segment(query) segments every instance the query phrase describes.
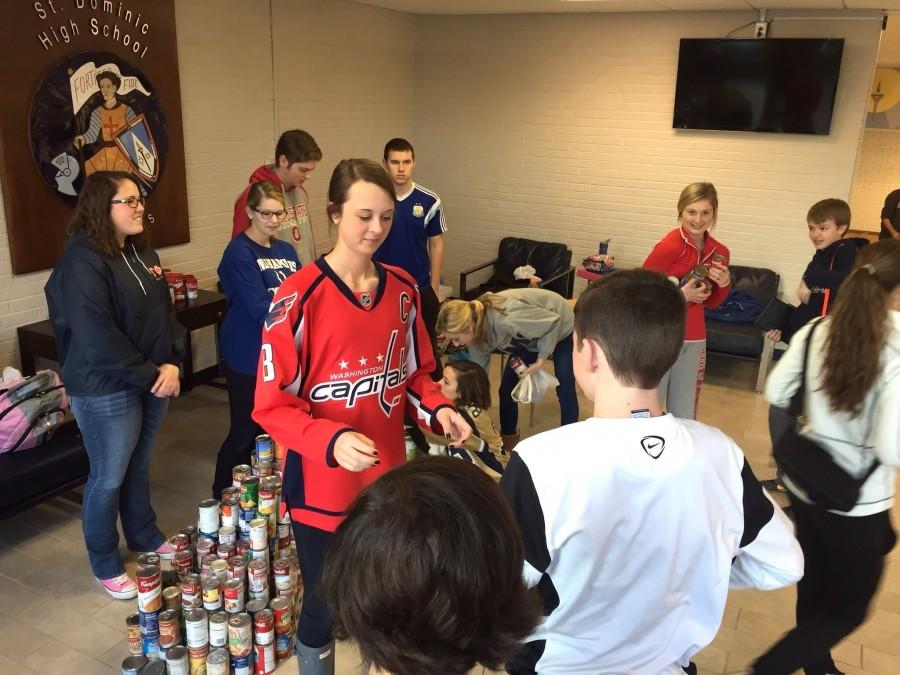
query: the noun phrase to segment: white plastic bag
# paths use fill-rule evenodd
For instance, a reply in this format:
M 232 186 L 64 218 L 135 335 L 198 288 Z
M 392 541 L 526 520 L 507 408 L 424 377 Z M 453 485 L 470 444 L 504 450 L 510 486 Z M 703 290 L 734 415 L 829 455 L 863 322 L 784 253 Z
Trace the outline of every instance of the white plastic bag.
M 521 378 L 512 391 L 511 397 L 518 403 L 537 403 L 547 391 L 558 386 L 559 382 L 556 378 L 545 370 L 540 369 L 532 373 L 528 374 Z

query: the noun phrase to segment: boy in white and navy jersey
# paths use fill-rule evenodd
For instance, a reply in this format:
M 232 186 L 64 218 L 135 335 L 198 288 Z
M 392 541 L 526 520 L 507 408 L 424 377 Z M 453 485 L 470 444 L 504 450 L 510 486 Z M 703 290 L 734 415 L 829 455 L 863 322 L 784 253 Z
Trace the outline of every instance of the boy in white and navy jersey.
M 421 297 L 422 315 L 434 351 L 436 368 L 432 375 L 433 379 L 439 380 L 441 376 L 440 358 L 436 346 L 435 325 L 439 307 L 438 294 L 443 267 L 444 251 L 444 234 L 447 230 L 441 200 L 436 193 L 414 182 L 412 176 L 415 166 L 415 150 L 408 140 L 401 138 L 392 138 L 384 147 L 384 165 L 393 181 L 397 196 L 392 226 L 388 236 L 373 257 L 380 262 L 397 266 L 406 271 L 415 279 Z
M 803 574 L 803 557 L 787 518 L 759 485 L 739 447 L 721 431 L 695 421 L 663 415 L 657 396 L 658 383 L 678 357 L 685 319 L 682 295 L 662 274 L 640 269 L 615 273 L 582 294 L 575 308 L 574 369 L 577 381 L 594 405 L 593 418 L 528 438 L 517 446 L 500 483 L 522 529 L 525 546 L 524 578 L 543 596 L 546 618 L 507 667 L 509 674 L 541 673 L 658 675 L 693 672 L 690 658 L 714 639 L 721 621 L 729 588 L 773 589 L 795 583 Z

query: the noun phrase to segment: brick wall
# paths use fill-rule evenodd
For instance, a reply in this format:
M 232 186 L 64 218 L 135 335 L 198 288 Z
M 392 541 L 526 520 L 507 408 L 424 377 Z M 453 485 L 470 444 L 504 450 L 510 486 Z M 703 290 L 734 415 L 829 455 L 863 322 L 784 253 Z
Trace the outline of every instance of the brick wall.
M 852 213 L 852 221 L 855 228 L 873 231 L 880 231 L 880 215 L 885 199 L 889 192 L 900 188 L 900 129 L 879 129 L 867 128 L 864 132 L 850 201 Z
M 714 182 L 720 192 L 720 213 L 716 234 L 732 251 L 734 263 L 772 267 L 784 276 L 782 284 L 790 295 L 813 251 L 806 235 L 805 213 L 811 204 L 827 195 L 848 199 L 880 27 L 879 20 L 774 21 L 771 37 L 844 37 L 846 42 L 830 136 L 672 130 L 671 126 L 679 37 L 720 37 L 755 17 L 750 13 L 667 13 L 631 15 L 601 14 L 421 17 L 418 26 L 416 134 L 421 180 L 442 194 L 450 228 L 445 278 L 456 287 L 459 269 L 494 256 L 498 240 L 507 233 L 568 243 L 577 259 L 595 252 L 598 239 L 612 237 L 611 252 L 624 267 L 640 264 L 656 241 L 675 225 L 676 200 L 683 185 L 700 179 Z
M 343 158 L 366 157 L 380 160 L 385 142 L 395 136 L 408 136 L 413 128 L 415 83 L 414 76 L 416 16 L 343 1 L 315 0 L 300 2 L 293 0 L 275 0 L 272 11 L 275 19 L 276 109 L 279 129 L 300 128 L 309 130 L 323 151 L 323 161 L 306 185 L 311 198 L 310 207 L 318 252 L 328 250 L 331 241 L 325 212 L 328 184 L 334 166 Z

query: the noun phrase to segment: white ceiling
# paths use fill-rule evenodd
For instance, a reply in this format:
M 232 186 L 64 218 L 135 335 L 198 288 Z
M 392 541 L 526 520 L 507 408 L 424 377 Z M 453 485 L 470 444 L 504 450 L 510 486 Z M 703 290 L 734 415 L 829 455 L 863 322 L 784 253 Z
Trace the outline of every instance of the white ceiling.
M 571 12 L 624 12 L 647 11 L 680 11 L 780 9 L 829 10 L 854 9 L 879 9 L 900 11 L 900 0 L 355 0 L 361 3 L 398 11 L 419 14 L 504 14 Z
M 900 12 L 900 0 L 354 0 L 359 3 L 407 13 L 444 15 L 463 14 L 513 14 L 581 12 L 642 12 L 695 11 L 776 10 L 884 10 L 890 13 L 887 30 L 883 33 L 877 64 L 900 67 Z

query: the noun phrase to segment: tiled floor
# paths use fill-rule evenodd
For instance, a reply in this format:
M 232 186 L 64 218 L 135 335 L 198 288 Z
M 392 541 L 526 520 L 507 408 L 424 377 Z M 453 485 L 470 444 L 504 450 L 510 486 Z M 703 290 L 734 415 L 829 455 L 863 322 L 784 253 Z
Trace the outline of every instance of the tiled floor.
M 0 523 L 0 674 L 86 675 L 118 673 L 121 661 L 126 655 L 124 617 L 136 610 L 136 601 L 111 601 L 92 579 L 81 539 L 80 507 L 60 497 Z M 153 464 L 153 501 L 162 529 L 172 533 L 195 518 L 197 502 L 208 495 L 215 453 L 228 428 L 225 392 L 202 386 L 172 404 Z M 767 593 L 748 591 L 732 592 L 718 638 L 696 657 L 703 674 L 737 672 L 793 624 L 793 589 Z M 712 359 L 700 406 L 700 419 L 724 429 L 742 446 L 759 477 L 771 476 L 765 402 L 751 390 L 755 375 L 750 364 Z M 843 669 L 848 673 L 894 675 L 900 672 L 900 547 L 894 551 L 868 623 L 839 646 L 836 653 Z M 536 406 L 534 426 L 528 427 L 528 408 L 522 410 L 521 429 L 527 435 L 551 427 L 558 419 L 558 407 L 553 399 Z M 358 674 L 356 651 L 343 644 L 338 651 L 338 675 Z M 279 667 L 278 673 L 297 672 L 293 659 Z M 129 571 L 134 569 L 134 556 L 129 553 Z M 582 415 L 590 409 L 582 400 Z

